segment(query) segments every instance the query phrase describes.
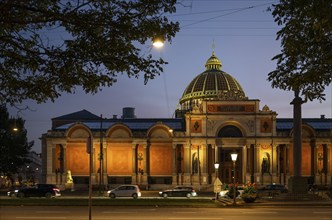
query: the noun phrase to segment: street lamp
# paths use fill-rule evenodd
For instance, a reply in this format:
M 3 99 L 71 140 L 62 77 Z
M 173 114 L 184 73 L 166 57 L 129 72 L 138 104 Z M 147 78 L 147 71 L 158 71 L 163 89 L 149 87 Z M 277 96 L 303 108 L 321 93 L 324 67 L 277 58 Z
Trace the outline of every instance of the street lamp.
M 214 163 L 215 173 L 215 184 L 218 184 L 218 173 L 219 163 L 217 162 Z M 216 194 L 215 199 L 216 202 L 218 198 L 218 190 L 215 190 Z M 218 188 L 217 186 L 216 188 Z
M 16 117 L 14 120 L 14 124 L 13 131 L 16 132 L 18 131 L 18 128 L 16 124 Z
M 214 165 L 215 169 L 215 177 L 217 180 L 218 174 L 219 163 L 217 162 L 216 161 Z
M 153 39 L 153 46 L 157 48 L 159 48 L 163 47 L 164 43 L 164 40 L 162 38 L 158 37 L 157 37 Z
M 238 155 L 235 150 L 232 154 L 231 152 L 231 156 L 233 163 L 233 205 L 236 205 L 236 194 L 235 179 L 235 165 L 237 158 Z

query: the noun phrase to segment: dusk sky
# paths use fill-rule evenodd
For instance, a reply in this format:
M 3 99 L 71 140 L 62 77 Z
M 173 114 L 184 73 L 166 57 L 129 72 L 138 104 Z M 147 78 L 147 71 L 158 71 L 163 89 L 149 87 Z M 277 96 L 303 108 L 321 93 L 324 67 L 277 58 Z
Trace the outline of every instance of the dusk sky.
M 10 116 L 15 117 L 19 116 L 24 119 L 29 141 L 35 141 L 33 151 L 41 152 L 41 143 L 39 138 L 51 128 L 51 119 L 60 116 L 85 109 L 96 115 L 110 118 L 114 115 L 122 116 L 122 107 L 134 107 L 137 118 L 168 118 L 172 117 L 184 90 L 194 77 L 206 70 L 204 64 L 214 51 L 222 63 L 222 70 L 234 77 L 239 82 L 248 98 L 260 100 L 260 110 L 266 105 L 278 114 L 277 118 L 291 118 L 293 114 L 293 107 L 290 103 L 294 96 L 293 92 L 273 89 L 271 83 L 267 80 L 268 74 L 276 68 L 276 63 L 270 59 L 280 52 L 280 42 L 276 40 L 276 33 L 279 28 L 273 20 L 271 13 L 267 8 L 278 1 L 255 0 L 187 0 L 178 5 L 176 14 L 169 16 L 170 20 L 179 21 L 181 29 L 171 43 L 166 43 L 163 48 L 158 49 L 142 46 L 143 52 L 151 51 L 155 57 L 161 57 L 170 63 L 165 67 L 162 75 L 144 85 L 144 79 L 129 78 L 125 75 L 119 74 L 118 81 L 115 85 L 109 88 L 105 88 L 100 92 L 94 95 L 86 94 L 78 87 L 75 94 L 64 94 L 54 102 L 49 102 L 37 105 L 34 101 L 25 101 L 21 106 L 28 106 L 32 110 L 19 111 L 15 108 L 9 108 Z M 321 103 L 317 101 L 302 104 L 302 118 L 319 118 L 322 114 L 327 118 L 332 118 L 332 85 L 325 89 L 326 101 Z M 61 37 L 61 33 L 54 33 L 53 38 Z

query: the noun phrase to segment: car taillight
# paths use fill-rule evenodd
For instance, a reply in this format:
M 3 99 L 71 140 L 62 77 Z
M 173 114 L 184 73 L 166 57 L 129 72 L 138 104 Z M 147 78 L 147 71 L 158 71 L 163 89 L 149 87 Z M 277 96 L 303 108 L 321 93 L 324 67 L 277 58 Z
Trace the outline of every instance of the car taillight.
M 53 191 L 59 191 L 59 189 L 57 188 L 53 188 Z

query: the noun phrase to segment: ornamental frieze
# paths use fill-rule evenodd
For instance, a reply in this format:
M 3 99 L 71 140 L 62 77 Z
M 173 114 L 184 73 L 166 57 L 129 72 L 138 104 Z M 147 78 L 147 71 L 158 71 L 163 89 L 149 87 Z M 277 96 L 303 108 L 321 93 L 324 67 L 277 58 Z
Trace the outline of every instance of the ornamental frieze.
M 213 105 L 211 104 L 207 106 L 207 111 L 210 113 L 216 113 L 233 112 L 243 112 L 247 113 L 251 112 L 255 112 L 255 105 Z

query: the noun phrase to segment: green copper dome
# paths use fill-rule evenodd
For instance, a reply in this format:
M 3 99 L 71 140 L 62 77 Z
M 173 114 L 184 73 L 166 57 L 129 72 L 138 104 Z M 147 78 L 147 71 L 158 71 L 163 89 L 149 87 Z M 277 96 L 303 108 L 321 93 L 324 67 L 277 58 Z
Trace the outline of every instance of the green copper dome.
M 186 88 L 179 103 L 183 109 L 187 109 L 191 108 L 195 104 L 199 104 L 198 102 L 201 100 L 246 100 L 247 98 L 242 88 L 235 78 L 220 69 L 223 67 L 220 61 L 213 52 L 211 57 L 207 61 L 205 65 L 206 70 L 193 79 Z

